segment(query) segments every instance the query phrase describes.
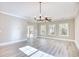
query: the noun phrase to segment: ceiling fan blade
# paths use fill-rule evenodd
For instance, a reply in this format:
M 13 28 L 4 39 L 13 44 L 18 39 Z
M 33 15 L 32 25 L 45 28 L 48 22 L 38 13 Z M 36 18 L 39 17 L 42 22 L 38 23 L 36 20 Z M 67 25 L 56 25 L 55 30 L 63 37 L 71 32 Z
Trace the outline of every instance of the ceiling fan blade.
M 46 16 L 45 20 L 50 21 L 53 19 L 48 19 Z

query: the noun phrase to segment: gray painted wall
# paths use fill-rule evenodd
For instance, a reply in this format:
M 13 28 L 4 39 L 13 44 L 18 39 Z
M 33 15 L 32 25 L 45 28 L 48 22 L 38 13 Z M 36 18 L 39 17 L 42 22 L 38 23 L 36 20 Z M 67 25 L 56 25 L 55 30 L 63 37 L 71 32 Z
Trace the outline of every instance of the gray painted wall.
M 75 20 L 75 41 L 76 45 L 78 48 L 79 50 L 79 16 L 77 16 Z
M 26 39 L 26 25 L 27 25 L 25 20 L 15 17 L 3 14 L 0 13 L 0 43 L 10 41 L 21 40 Z

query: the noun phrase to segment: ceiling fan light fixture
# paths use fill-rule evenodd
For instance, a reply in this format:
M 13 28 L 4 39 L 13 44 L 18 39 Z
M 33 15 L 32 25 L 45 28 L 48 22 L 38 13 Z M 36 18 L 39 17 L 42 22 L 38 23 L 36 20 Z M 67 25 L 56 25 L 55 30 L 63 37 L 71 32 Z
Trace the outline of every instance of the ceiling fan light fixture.
M 47 21 L 52 20 L 47 17 L 48 16 L 42 17 L 41 8 L 41 3 L 43 2 L 39 2 L 39 7 L 40 11 L 39 9 L 40 14 L 39 17 L 36 17 L 35 15 L 34 19 L 38 21 Z

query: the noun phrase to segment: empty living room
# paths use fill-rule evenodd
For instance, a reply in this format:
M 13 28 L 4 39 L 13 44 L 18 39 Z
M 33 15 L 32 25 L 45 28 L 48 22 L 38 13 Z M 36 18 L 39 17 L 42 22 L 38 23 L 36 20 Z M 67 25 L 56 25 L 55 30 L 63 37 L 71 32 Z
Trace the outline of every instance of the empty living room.
M 79 57 L 79 2 L 0 2 L 0 57 Z

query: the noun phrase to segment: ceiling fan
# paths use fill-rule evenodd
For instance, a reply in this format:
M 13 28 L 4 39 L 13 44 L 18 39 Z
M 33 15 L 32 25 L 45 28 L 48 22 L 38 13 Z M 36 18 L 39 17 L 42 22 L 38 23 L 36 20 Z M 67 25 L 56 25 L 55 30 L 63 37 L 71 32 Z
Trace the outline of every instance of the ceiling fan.
M 39 6 L 40 10 L 39 9 L 40 15 L 41 16 L 37 17 L 35 15 L 34 19 L 37 21 L 51 21 L 52 19 L 48 17 L 44 16 L 46 17 L 42 17 L 41 8 L 41 6 L 42 2 L 39 2 Z

